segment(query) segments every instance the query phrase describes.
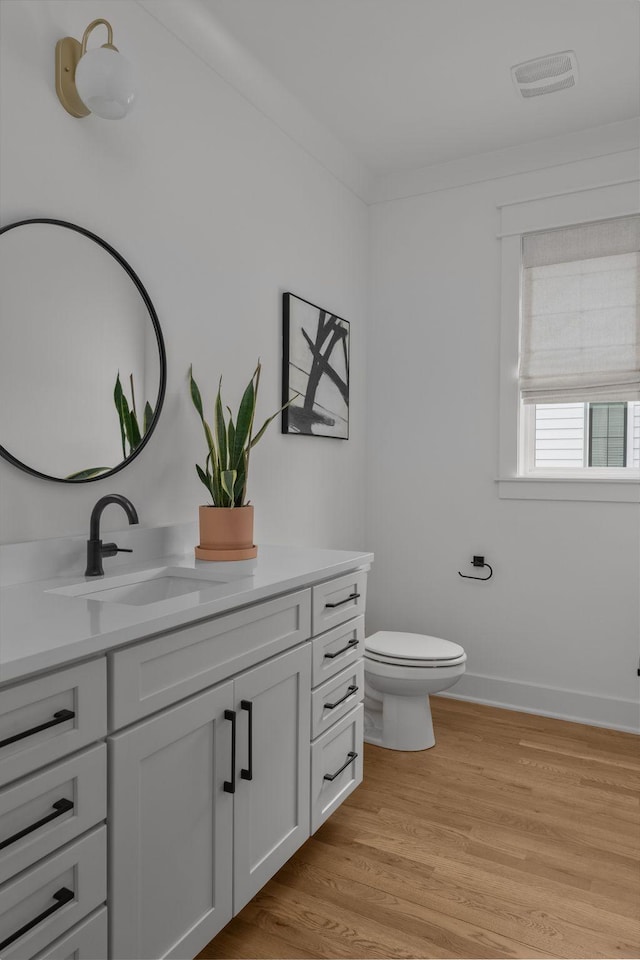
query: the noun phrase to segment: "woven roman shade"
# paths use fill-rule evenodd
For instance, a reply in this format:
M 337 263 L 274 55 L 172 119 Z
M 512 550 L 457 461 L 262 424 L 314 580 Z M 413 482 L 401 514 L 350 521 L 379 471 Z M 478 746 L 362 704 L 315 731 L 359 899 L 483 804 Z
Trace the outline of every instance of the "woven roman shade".
M 525 403 L 602 402 L 640 400 L 640 215 L 525 235 L 523 239 L 522 314 L 519 378 L 521 397 Z

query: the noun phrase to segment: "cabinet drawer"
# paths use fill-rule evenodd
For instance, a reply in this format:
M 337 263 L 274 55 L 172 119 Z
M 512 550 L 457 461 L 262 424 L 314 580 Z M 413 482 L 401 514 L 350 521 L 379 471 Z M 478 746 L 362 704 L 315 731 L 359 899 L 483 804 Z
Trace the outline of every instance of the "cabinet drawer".
M 332 628 L 359 615 L 364 614 L 366 598 L 366 572 L 362 571 L 355 572 L 317 585 L 312 588 L 312 608 L 313 612 L 312 623 L 314 635 Z
M 312 692 L 311 719 L 311 738 L 315 738 L 323 733 L 338 720 L 349 712 L 364 696 L 364 661 L 360 658 L 356 663 L 323 684 Z
M 312 683 L 314 687 L 333 676 L 362 657 L 364 652 L 364 617 L 361 616 L 312 640 Z
M 102 658 L 4 689 L 0 692 L 0 786 L 32 772 L 38 768 L 93 742 L 106 735 L 106 659 Z
M 363 775 L 363 716 L 364 708 L 362 704 L 352 711 L 311 745 L 311 832 L 315 832 L 321 825 L 362 781 Z
M 82 839 L 71 844 L 0 888 L 0 955 L 3 960 L 29 960 L 72 926 L 106 900 L 106 827 L 102 826 Z
M 106 744 L 101 743 L 82 753 L 17 782 L 0 791 L 0 883 L 4 882 L 106 818 Z
M 192 627 L 169 633 L 110 655 L 111 684 L 110 729 L 115 730 L 173 704 L 265 659 L 269 658 L 309 638 L 311 602 L 310 591 L 305 590 L 256 605 L 240 611 L 202 622 Z
M 108 953 L 107 907 L 102 907 L 40 953 L 32 960 L 106 960 Z

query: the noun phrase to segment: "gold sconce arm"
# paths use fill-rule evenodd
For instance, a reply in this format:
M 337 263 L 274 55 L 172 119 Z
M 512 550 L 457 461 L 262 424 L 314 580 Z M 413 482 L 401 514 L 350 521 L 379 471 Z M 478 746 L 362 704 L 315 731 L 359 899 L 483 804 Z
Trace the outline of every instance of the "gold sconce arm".
M 113 45 L 113 30 L 111 24 L 104 19 L 100 18 L 91 22 L 85 30 L 83 36 L 81 44 L 81 57 L 86 53 L 88 39 L 90 34 L 97 26 L 102 25 L 106 26 L 107 30 L 107 43 L 102 45 L 105 47 L 116 50 L 118 49 Z

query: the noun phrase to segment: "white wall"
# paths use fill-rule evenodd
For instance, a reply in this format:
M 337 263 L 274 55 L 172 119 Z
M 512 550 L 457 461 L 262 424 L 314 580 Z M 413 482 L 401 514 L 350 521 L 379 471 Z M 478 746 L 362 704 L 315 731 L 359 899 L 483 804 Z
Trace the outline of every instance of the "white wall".
M 640 507 L 630 503 L 499 500 L 497 486 L 500 286 L 499 203 L 637 176 L 638 151 L 626 152 L 552 167 L 547 156 L 546 170 L 490 179 L 483 159 L 482 181 L 376 204 L 372 209 L 372 308 L 369 331 L 368 392 L 368 546 L 376 555 L 369 596 L 367 629 L 397 629 L 429 633 L 461 643 L 468 653 L 467 674 L 451 694 L 603 723 L 638 728 Z M 484 554 L 496 572 L 487 585 L 461 579 L 457 572 L 473 573 L 470 561 L 473 554 Z M 447 179 L 433 174 L 434 185 Z
M 281 436 L 276 422 L 254 452 L 249 494 L 257 509 L 256 540 L 263 542 L 293 542 L 349 548 L 363 547 L 364 387 L 368 210 L 359 199 L 133 0 L 17 0 L 1 0 L 0 222 L 39 216 L 70 220 L 90 229 L 116 247 L 136 270 L 154 302 L 165 337 L 168 357 L 168 384 L 164 410 L 150 444 L 132 464 L 112 479 L 73 487 L 34 479 L 0 460 L 0 543 L 84 532 L 95 499 L 108 492 L 122 492 L 134 501 L 144 524 L 191 520 L 206 496 L 192 465 L 204 459 L 200 426 L 188 396 L 186 378 L 190 361 L 211 405 L 219 373 L 224 373 L 228 402 L 235 406 L 259 356 L 264 364 L 258 415 L 264 418 L 280 406 L 281 292 L 288 289 L 352 321 L 351 437 L 348 441 Z M 112 21 L 116 46 L 135 64 L 139 77 L 139 102 L 123 122 L 71 118 L 57 101 L 54 88 L 55 41 L 67 34 L 80 38 L 86 25 L 97 16 Z M 124 517 L 113 507 L 104 515 L 105 529 L 122 527 Z
M 132 0 L 0 0 L 0 222 L 31 216 L 60 217 L 88 227 L 123 252 L 150 291 L 164 331 L 169 363 L 166 405 L 151 443 L 134 463 L 111 480 L 72 487 L 39 481 L 0 461 L 0 543 L 85 532 L 93 502 L 105 492 L 123 492 L 135 502 L 145 525 L 193 519 L 204 494 L 192 466 L 202 455 L 201 433 L 185 387 L 189 362 L 210 397 L 222 371 L 235 404 L 259 354 L 264 364 L 261 411 L 265 416 L 278 406 L 280 393 L 280 294 L 288 289 L 352 321 L 351 434 L 350 442 L 281 436 L 275 423 L 253 457 L 250 494 L 257 507 L 257 540 L 374 549 L 377 557 L 371 581 L 368 629 L 392 628 L 430 632 L 463 643 L 469 654 L 468 673 L 454 693 L 621 726 L 636 724 L 640 519 L 637 505 L 499 500 L 497 491 L 499 274 L 498 202 L 638 175 L 637 153 L 602 156 L 635 135 L 613 124 L 607 148 L 587 133 L 534 144 L 520 154 L 522 174 L 509 176 L 510 151 L 380 180 L 376 196 L 400 197 L 371 208 L 372 310 L 366 317 L 370 215 L 362 201 Z M 71 119 L 57 102 L 52 84 L 55 40 L 67 33 L 78 37 L 94 16 L 112 19 L 116 44 L 138 66 L 141 96 L 134 112 L 123 123 Z M 459 579 L 474 553 L 484 553 L 496 572 L 489 585 Z M 365 473 L 365 330 L 368 325 L 368 447 Z M 123 525 L 118 510 L 105 513 L 105 530 Z

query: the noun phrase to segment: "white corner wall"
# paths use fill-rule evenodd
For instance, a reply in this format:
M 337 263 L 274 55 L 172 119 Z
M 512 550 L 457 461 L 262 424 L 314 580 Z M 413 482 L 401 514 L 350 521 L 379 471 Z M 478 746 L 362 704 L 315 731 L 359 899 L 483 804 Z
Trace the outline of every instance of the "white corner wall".
M 450 695 L 599 724 L 640 730 L 637 669 L 640 652 L 640 507 L 636 504 L 586 502 L 499 500 L 497 486 L 500 289 L 499 204 L 638 176 L 638 149 L 553 166 L 548 155 L 542 170 L 491 179 L 484 163 L 479 182 L 442 189 L 445 177 L 433 172 L 434 191 L 379 203 L 372 208 L 372 304 L 369 332 L 368 387 L 368 546 L 377 557 L 371 577 L 367 630 L 398 629 L 441 636 L 463 645 L 468 654 L 467 673 Z M 483 554 L 495 571 L 487 584 L 461 579 L 457 572 L 472 573 L 472 555 Z M 600 153 L 609 154 L 605 138 Z
M 103 237 L 123 254 L 142 279 L 155 305 L 165 337 L 168 360 L 168 383 L 164 409 L 149 445 L 131 465 L 111 479 L 75 486 L 34 479 L 0 459 L 0 543 L 84 533 L 96 498 L 108 492 L 124 493 L 136 503 L 143 525 L 193 520 L 206 495 L 192 466 L 203 459 L 201 429 L 187 392 L 187 373 L 190 362 L 211 406 L 219 374 L 223 372 L 227 402 L 235 407 L 259 357 L 263 365 L 258 417 L 267 418 L 280 404 L 281 294 L 287 289 L 352 321 L 351 440 L 281 436 L 277 421 L 253 453 L 249 495 L 256 508 L 256 539 L 260 542 L 301 543 L 356 549 L 364 546 L 364 392 L 368 217 L 366 204 L 133 0 L 0 0 L 0 223 L 37 216 L 72 220 Z M 71 118 L 60 105 L 54 91 L 54 47 L 62 35 L 81 36 L 88 23 L 99 16 L 111 20 L 117 47 L 135 64 L 139 79 L 139 100 L 130 116 L 120 122 Z M 122 514 L 111 507 L 104 515 L 105 530 L 123 526 Z
M 193 520 L 204 493 L 192 465 L 202 454 L 201 432 L 187 394 L 186 374 L 191 361 L 210 402 L 220 371 L 235 405 L 259 355 L 264 366 L 259 413 L 266 416 L 279 406 L 282 291 L 290 290 L 352 321 L 351 436 L 350 442 L 281 436 L 275 423 L 253 457 L 250 495 L 257 508 L 257 541 L 374 549 L 376 556 L 369 593 L 368 629 L 403 629 L 440 635 L 465 645 L 469 670 L 452 695 L 638 730 L 637 671 L 640 642 L 640 509 L 632 504 L 499 500 L 497 486 L 499 309 L 500 275 L 497 203 L 638 175 L 637 128 L 613 124 L 606 142 L 589 133 L 532 144 L 515 155 L 510 151 L 380 180 L 371 210 L 345 184 L 356 175 L 336 177 L 309 152 L 318 127 L 293 138 L 229 82 L 229 63 L 218 74 L 196 55 L 135 0 L 0 0 L 0 223 L 41 215 L 75 221 L 102 236 L 124 254 L 146 285 L 158 311 L 169 356 L 165 408 L 150 444 L 128 468 L 109 480 L 72 487 L 34 479 L 0 460 L 0 543 L 85 533 L 92 504 L 107 491 L 131 497 L 145 525 Z M 55 98 L 52 59 L 56 40 L 67 33 L 78 37 L 96 16 L 112 20 L 117 45 L 136 65 L 140 79 L 139 103 L 121 124 L 69 118 Z M 483 553 L 496 571 L 490 584 L 459 579 L 474 553 Z M 123 519 L 116 509 L 105 513 L 105 530 L 120 527 Z

